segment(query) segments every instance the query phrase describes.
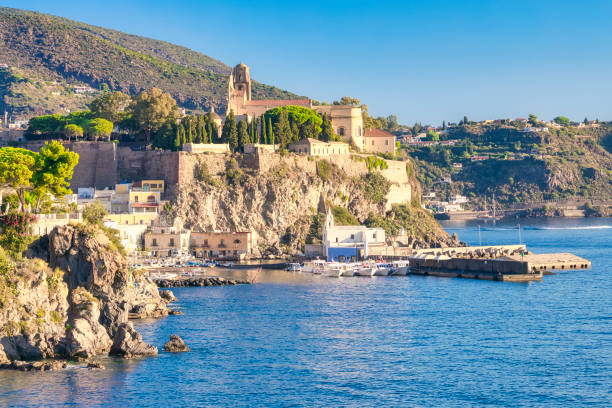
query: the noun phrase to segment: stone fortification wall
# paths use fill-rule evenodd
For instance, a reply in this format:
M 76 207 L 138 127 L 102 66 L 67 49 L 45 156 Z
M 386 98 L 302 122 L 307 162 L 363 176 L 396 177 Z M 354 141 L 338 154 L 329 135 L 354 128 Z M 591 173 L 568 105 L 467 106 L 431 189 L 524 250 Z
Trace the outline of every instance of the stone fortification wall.
M 78 153 L 80 157 L 70 186 L 74 190 L 80 187 L 93 187 L 100 189 L 111 187 L 120 182 L 130 182 L 145 179 L 163 179 L 170 190 L 177 185 L 193 183 L 199 163 L 205 163 L 211 175 L 224 174 L 230 153 L 200 153 L 147 150 L 134 150 L 129 147 L 118 147 L 115 143 L 101 142 L 73 142 L 63 144 L 69 149 Z M 282 156 L 265 149 L 255 149 L 254 153 L 238 156 L 237 161 L 241 167 L 265 173 L 280 165 L 295 167 L 307 174 L 316 175 L 318 159 L 311 156 L 290 154 Z M 388 196 L 388 207 L 393 204 L 410 202 L 412 192 L 406 172 L 406 162 L 387 160 L 388 168 L 381 172 L 392 184 L 391 190 Z M 364 157 L 354 155 L 334 155 L 324 159 L 335 164 L 350 177 L 360 177 L 368 172 Z M 26 142 L 25 148 L 38 152 L 45 141 Z
M 63 143 L 66 148 L 79 154 L 79 162 L 75 168 L 73 177 L 71 181 L 71 187 L 75 192 L 78 187 L 94 187 L 98 189 L 102 189 L 114 186 L 117 179 L 117 147 L 114 143 L 102 142 L 74 142 L 68 143 Z M 33 141 L 25 143 L 24 148 L 34 151 L 39 151 L 46 141 Z

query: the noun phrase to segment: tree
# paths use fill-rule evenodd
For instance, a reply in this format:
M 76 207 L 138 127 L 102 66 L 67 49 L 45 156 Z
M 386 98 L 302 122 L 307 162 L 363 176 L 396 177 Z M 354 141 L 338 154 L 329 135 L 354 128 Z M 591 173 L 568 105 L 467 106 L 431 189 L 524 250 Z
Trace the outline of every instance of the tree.
M 174 147 L 175 152 L 176 151 L 180 150 L 181 146 L 181 135 L 180 131 L 181 127 L 180 125 L 177 125 L 176 128 L 173 147 Z
M 54 141 L 42 147 L 39 154 L 25 149 L 8 147 L 0 149 L 0 184 L 13 189 L 21 207 L 21 212 L 24 217 L 27 213 L 28 209 L 27 203 L 30 198 L 40 202 L 40 198 L 49 193 L 59 197 L 70 193 L 68 180 L 72 177 L 74 167 L 78 162 L 78 154 L 66 151 L 61 143 Z
M 332 126 L 331 121 L 327 115 L 328 114 L 324 114 L 322 118 L 321 132 L 319 136 L 319 139 L 323 141 L 328 142 L 336 139 L 337 137 L 334 131 Z
M 529 114 L 528 118 L 528 122 L 533 126 L 537 126 L 537 116 L 533 114 Z
M 275 137 L 270 118 L 267 118 L 266 130 L 267 132 L 267 143 L 273 145 L 275 144 Z
M 99 200 L 94 201 L 83 209 L 83 213 L 82 215 L 85 222 L 91 225 L 97 226 L 101 226 L 104 219 L 108 215 L 106 208 Z
M 427 130 L 426 140 L 429 141 L 433 141 L 437 142 L 441 139 L 440 138 L 438 133 L 431 130 L 429 130 L 428 132 Z
M 553 119 L 553 121 L 556 123 L 563 126 L 567 126 L 570 125 L 570 119 L 566 117 L 562 116 L 558 116 Z
M 82 127 L 75 124 L 66 124 L 64 128 L 64 133 L 67 138 L 69 142 L 72 137 L 76 140 L 76 139 L 83 136 L 83 129 Z
M 447 126 L 446 128 L 446 124 L 445 120 L 443 120 L 442 129 L 445 130 L 446 130 Z
M 289 116 L 287 110 L 280 110 L 277 120 L 273 126 L 275 135 L 282 148 L 283 147 L 286 147 L 290 142 L 292 138 L 292 131 L 289 120 Z
M 30 136 L 39 135 L 47 135 L 61 133 L 63 130 L 66 122 L 65 118 L 60 115 L 56 114 L 54 115 L 45 115 L 31 118 L 29 121 L 28 127 L 26 131 L 26 135 Z
M 589 122 L 587 118 L 588 117 L 585 117 L 583 122 L 585 125 L 589 124 Z
M 223 126 L 221 139 L 223 143 L 228 143 L 232 151 L 236 150 L 238 146 L 238 132 L 236 122 L 233 112 L 234 111 L 230 111 L 226 118 Z
M 463 120 L 463 124 L 465 125 L 469 124 L 469 121 L 467 116 L 464 116 Z
M 9 147 L 0 148 L 0 182 L 4 187 L 8 187 L 14 190 L 21 207 L 21 213 L 25 216 L 27 212 L 26 197 L 26 193 L 33 188 L 32 178 L 36 170 L 37 154 L 31 151 L 25 149 Z
M 239 148 L 243 148 L 246 144 L 250 143 L 248 131 L 248 126 L 246 122 L 247 121 L 240 121 L 237 126 L 238 134 L 238 146 Z
M 152 88 L 151 90 L 140 92 L 133 100 L 129 108 L 137 131 L 142 132 L 145 136 L 147 143 L 150 142 L 151 136 L 158 129 L 168 120 L 175 119 L 179 117 L 178 108 L 176 102 L 170 95 L 157 88 Z
M 356 106 L 360 106 L 360 100 L 352 97 L 345 96 L 340 99 L 340 101 L 335 101 L 334 100 L 333 105 L 345 105 Z
M 396 115 L 390 115 L 386 118 L 387 120 L 387 130 L 391 132 L 396 131 L 399 125 L 398 120 Z
M 96 118 L 91 120 L 87 126 L 89 134 L 96 140 L 101 137 L 106 137 L 110 142 L 110 136 L 114 127 L 113 123 L 105 119 L 100 118 Z
M 314 123 L 309 119 L 299 127 L 299 140 L 310 138 L 316 139 L 318 136 Z
M 62 197 L 70 193 L 69 182 L 72 179 L 74 167 L 78 164 L 79 157 L 77 153 L 66 150 L 62 144 L 56 141 L 48 142 L 41 148 L 37 158 L 36 169 L 32 177 L 33 185 L 33 198 L 36 199 L 36 210 L 40 207 L 41 198 L 50 193 L 56 197 Z
M 95 117 L 102 118 L 114 123 L 119 122 L 125 116 L 124 112 L 130 102 L 130 97 L 122 92 L 116 91 L 114 92 L 105 92 L 99 97 L 93 100 L 88 106 L 94 116 Z
M 412 128 L 412 132 L 414 136 L 416 136 L 422 132 L 422 128 L 423 129 L 421 124 L 417 122 L 416 121 L 414 125 Z

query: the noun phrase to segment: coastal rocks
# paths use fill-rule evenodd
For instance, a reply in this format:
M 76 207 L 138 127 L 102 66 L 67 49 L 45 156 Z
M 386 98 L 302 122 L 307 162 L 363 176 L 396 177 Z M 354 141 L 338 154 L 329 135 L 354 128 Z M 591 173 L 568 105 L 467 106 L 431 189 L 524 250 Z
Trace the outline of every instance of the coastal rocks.
M 173 334 L 172 334 L 169 341 L 165 343 L 164 347 L 164 351 L 169 352 L 185 352 L 190 351 L 189 347 L 186 345 L 180 336 Z
M 189 278 L 167 279 L 158 278 L 153 280 L 159 288 L 177 287 L 195 287 L 218 286 L 225 286 L 243 284 L 249 284 L 249 282 L 245 281 L 221 278 L 222 277 L 203 277 L 199 278 Z
M 99 301 L 83 288 L 77 288 L 71 294 L 71 316 L 67 325 L 66 338 L 66 352 L 69 358 L 73 358 L 86 359 L 105 352 L 108 352 L 112 343 L 106 328 L 99 323 L 100 312 L 99 307 Z
M 86 367 L 87 368 L 91 370 L 95 370 L 99 369 L 100 370 L 104 370 L 105 368 L 105 366 L 98 362 L 89 362 Z
M 141 336 L 133 327 L 132 323 L 123 323 L 119 328 L 115 335 L 114 340 L 109 353 L 112 356 L 122 357 L 127 359 L 151 356 L 155 356 L 159 353 L 157 347 L 149 345 L 143 341 Z
M 168 303 L 173 302 L 175 302 L 177 299 L 171 290 L 160 290 L 159 293 L 162 299 Z
M 27 371 L 55 371 L 60 370 L 66 368 L 67 364 L 63 361 L 37 361 L 31 362 L 16 360 L 14 360 L 7 363 L 0 364 L 0 369 L 8 370 Z

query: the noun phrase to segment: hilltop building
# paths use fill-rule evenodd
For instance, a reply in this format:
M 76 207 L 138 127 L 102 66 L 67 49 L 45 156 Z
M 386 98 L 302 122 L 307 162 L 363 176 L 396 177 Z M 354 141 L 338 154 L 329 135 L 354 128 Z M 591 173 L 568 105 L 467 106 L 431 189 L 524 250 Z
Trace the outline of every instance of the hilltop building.
M 296 153 L 304 153 L 311 156 L 349 155 L 349 146 L 343 142 L 326 142 L 310 138 L 306 138 L 288 145 L 289 150 Z
M 234 67 L 229 77 L 228 92 L 228 103 L 227 112 L 232 111 L 238 118 L 250 121 L 260 116 L 269 110 L 278 107 L 292 105 L 305 107 L 314 110 L 320 114 L 326 114 L 330 117 L 333 129 L 343 140 L 354 145 L 361 150 L 365 150 L 363 122 L 361 112 L 361 108 L 347 105 L 335 105 L 313 106 L 311 99 L 273 100 L 275 99 L 257 100 L 252 100 L 252 85 L 249 67 L 241 63 Z
M 394 154 L 396 147 L 396 139 L 394 135 L 385 131 L 378 129 L 366 129 L 364 136 L 364 150 L 374 153 L 387 153 Z

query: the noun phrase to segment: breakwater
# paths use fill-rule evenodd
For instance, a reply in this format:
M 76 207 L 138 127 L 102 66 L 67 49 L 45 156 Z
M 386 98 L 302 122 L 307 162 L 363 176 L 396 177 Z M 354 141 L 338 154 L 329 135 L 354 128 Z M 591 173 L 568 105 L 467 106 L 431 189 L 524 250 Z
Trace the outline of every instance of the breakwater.
M 197 287 L 220 286 L 229 286 L 243 284 L 249 284 L 250 282 L 241 280 L 229 279 L 218 277 L 195 277 L 193 278 L 152 278 L 159 288 L 188 287 Z

